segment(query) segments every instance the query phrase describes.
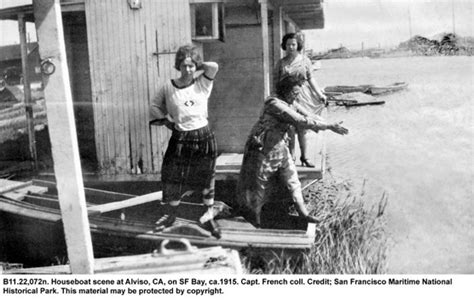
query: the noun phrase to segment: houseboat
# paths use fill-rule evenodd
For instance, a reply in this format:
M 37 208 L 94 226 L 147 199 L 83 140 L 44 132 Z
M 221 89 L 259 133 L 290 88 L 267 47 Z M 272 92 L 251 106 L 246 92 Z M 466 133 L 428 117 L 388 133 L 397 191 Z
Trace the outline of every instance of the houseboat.
M 26 52 L 25 26 L 27 22 L 35 22 L 48 119 L 48 125 L 52 147 L 56 182 L 61 210 L 46 213 L 63 222 L 71 265 L 91 271 L 83 257 L 92 256 L 92 248 L 88 242 L 91 231 L 94 236 L 100 227 L 93 226 L 96 218 L 88 216 L 80 162 L 93 162 L 99 174 L 105 177 L 138 180 L 147 175 L 158 179 L 170 134 L 167 128 L 150 126 L 148 116 L 151 100 L 163 83 L 179 75 L 173 67 L 175 54 L 179 46 L 191 43 L 199 48 L 205 60 L 216 61 L 220 67 L 209 103 L 209 121 L 215 132 L 221 157 L 218 162 L 218 176 L 222 179 L 234 178 L 238 172 L 245 141 L 251 127 L 257 119 L 264 100 L 271 93 L 273 65 L 284 55 L 279 44 L 285 33 L 324 27 L 324 15 L 320 0 L 67 0 L 33 1 L 33 5 L 0 9 L 0 20 L 18 20 L 22 52 Z M 299 168 L 300 177 L 309 181 L 321 178 L 324 169 L 323 136 L 319 135 L 312 143 L 315 150 L 311 161 L 320 163 L 314 168 Z M 25 102 L 28 102 L 29 78 L 25 76 Z M 34 158 L 34 139 L 30 139 L 30 147 Z M 22 60 L 23 69 L 27 68 L 28 60 Z M 34 129 L 29 131 L 30 137 L 34 137 Z M 215 240 L 212 236 L 201 241 Z M 258 244 L 265 234 L 253 244 Z

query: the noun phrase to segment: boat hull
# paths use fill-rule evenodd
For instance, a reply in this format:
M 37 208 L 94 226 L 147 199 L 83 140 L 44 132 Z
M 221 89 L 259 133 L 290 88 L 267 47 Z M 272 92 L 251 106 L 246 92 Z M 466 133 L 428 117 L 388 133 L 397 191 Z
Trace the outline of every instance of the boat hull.
M 391 93 L 403 90 L 408 87 L 408 83 L 404 82 L 397 82 L 386 86 L 364 85 L 352 86 L 342 86 L 344 85 L 336 86 L 329 86 L 324 88 L 324 92 L 329 95 L 337 95 L 351 93 L 355 93 L 359 92 L 371 95 L 379 95 Z
M 275 250 L 288 250 L 299 251 L 309 249 L 314 241 L 314 228 L 309 231 L 306 224 L 304 229 L 257 229 L 238 215 L 216 220 L 222 233 L 222 237 L 218 239 L 200 225 L 197 221 L 205 209 L 199 204 L 185 203 L 180 206 L 180 215 L 174 226 L 157 232 L 155 222 L 162 214 L 161 207 L 156 201 L 129 208 L 97 215 L 89 215 L 89 223 L 91 232 L 94 254 L 95 258 L 149 253 L 157 249 L 164 240 L 169 240 L 172 248 L 174 242 L 178 247 L 182 238 L 187 239 L 193 246 L 202 247 L 218 246 L 235 249 L 253 248 Z M 2 233 L 2 242 L 5 241 L 2 252 L 9 255 L 1 260 L 12 262 L 21 262 L 28 266 L 46 265 L 64 263 L 67 254 L 58 200 L 48 195 L 28 195 L 22 200 L 14 200 L 0 197 L 0 210 Z M 89 206 L 95 206 L 91 203 L 92 199 L 113 200 L 127 199 L 130 195 L 125 194 L 109 193 L 94 190 L 85 194 Z M 91 198 L 91 192 L 95 197 Z
M 408 84 L 404 82 L 399 82 L 386 86 L 372 86 L 368 91 L 370 94 L 374 95 L 378 95 L 392 93 L 403 90 L 403 89 L 407 88 Z

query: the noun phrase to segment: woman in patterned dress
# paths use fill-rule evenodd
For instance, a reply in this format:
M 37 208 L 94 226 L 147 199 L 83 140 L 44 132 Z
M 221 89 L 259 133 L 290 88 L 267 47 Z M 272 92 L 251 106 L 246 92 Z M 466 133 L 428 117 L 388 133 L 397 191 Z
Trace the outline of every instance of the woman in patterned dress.
M 259 119 L 252 129 L 246 143 L 244 154 L 237 190 L 237 211 L 241 214 L 250 222 L 257 226 L 261 226 L 261 213 L 263 205 L 268 202 L 276 201 L 270 197 L 273 189 L 283 185 L 287 187 L 291 195 L 292 200 L 300 216 L 307 222 L 315 222 L 314 217 L 310 216 L 304 204 L 301 187 L 294 162 L 288 146 L 289 135 L 292 127 L 296 126 L 316 132 L 320 130 L 330 130 L 338 134 L 345 135 L 349 131 L 338 123 L 328 123 L 320 119 L 316 119 L 300 105 L 296 101 L 299 97 L 302 89 L 301 84 L 301 79 L 289 76 L 282 79 L 277 85 L 276 89 L 277 97 L 268 97 L 265 101 L 263 109 Z M 276 207 L 275 203 L 272 208 Z
M 286 51 L 286 56 L 279 60 L 274 71 L 274 82 L 276 84 L 287 76 L 300 77 L 303 81 L 301 92 L 299 97 L 296 101 L 316 118 L 321 112 L 327 101 L 327 98 L 320 88 L 312 75 L 312 63 L 308 57 L 301 53 L 303 46 L 303 40 L 301 34 L 289 33 L 283 37 L 282 41 L 281 48 Z M 296 130 L 301 153 L 300 159 L 303 166 L 314 167 L 314 164 L 307 158 L 307 140 L 308 130 L 296 126 Z M 290 147 L 291 153 L 294 154 L 294 139 L 292 139 Z

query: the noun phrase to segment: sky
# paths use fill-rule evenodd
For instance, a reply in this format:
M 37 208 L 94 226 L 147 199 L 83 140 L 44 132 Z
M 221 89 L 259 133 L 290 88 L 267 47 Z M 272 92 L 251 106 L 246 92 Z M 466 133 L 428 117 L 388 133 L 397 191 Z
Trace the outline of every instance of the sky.
M 18 21 L 0 21 L 0 45 L 4 45 L 19 44 L 19 36 Z M 15 6 L 19 6 L 23 5 L 32 4 L 32 0 L 0 0 L 0 9 Z M 36 41 L 36 36 L 34 24 L 27 22 L 26 25 L 27 34 L 31 41 Z
M 305 31 L 307 44 L 305 48 L 317 51 L 324 51 L 342 46 L 352 49 L 361 49 L 363 42 L 364 48 L 379 47 L 385 48 L 396 46 L 401 42 L 410 39 L 410 22 L 412 35 L 421 35 L 429 38 L 439 33 L 446 32 L 453 32 L 453 7 L 455 19 L 454 28 L 457 35 L 464 36 L 473 36 L 473 0 L 324 0 L 323 5 L 325 17 L 325 29 Z M 0 22 L 0 45 L 4 45 L 18 43 L 18 27 L 17 22 Z M 32 0 L 0 0 L 0 8 L 19 5 L 31 4 Z M 30 34 L 31 41 L 35 40 L 34 25 L 27 23 L 27 30 Z
M 323 5 L 325 20 L 325 25 L 324 29 L 305 31 L 307 48 L 318 52 L 340 47 L 341 45 L 353 50 L 360 49 L 364 42 L 364 48 L 375 47 L 380 47 L 384 48 L 396 46 L 401 42 L 409 39 L 411 26 L 411 36 L 420 35 L 429 38 L 437 34 L 445 32 L 453 32 L 453 7 L 454 9 L 454 27 L 455 33 L 461 36 L 473 36 L 473 0 L 363 0 L 324 0 Z

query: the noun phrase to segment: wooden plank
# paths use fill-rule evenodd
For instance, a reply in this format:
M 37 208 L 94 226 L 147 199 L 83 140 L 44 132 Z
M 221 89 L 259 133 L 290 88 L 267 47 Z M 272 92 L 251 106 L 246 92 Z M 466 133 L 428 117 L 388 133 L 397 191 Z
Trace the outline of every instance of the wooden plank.
M 146 114 L 145 119 L 146 123 L 145 128 L 146 135 L 145 139 L 144 162 L 144 173 L 153 174 L 156 165 L 154 153 L 156 142 L 156 130 L 149 126 L 148 127 L 149 117 L 149 110 L 152 100 L 156 93 L 157 73 L 159 60 L 158 56 L 153 54 L 159 52 L 157 48 L 156 34 L 155 33 L 157 20 L 157 14 L 159 14 L 159 10 L 155 10 L 155 3 L 152 1 L 150 9 L 146 11 L 146 18 L 148 22 L 145 26 L 145 49 L 146 53 L 145 57 L 146 85 Z
M 23 182 L 14 181 L 10 180 L 0 179 L 0 195 L 4 193 L 9 192 L 13 190 L 19 189 L 24 187 L 32 185 L 33 181 Z
M 146 67 L 144 64 L 146 60 L 143 56 L 146 56 L 146 49 L 144 49 L 144 26 L 148 23 L 146 19 L 144 19 L 144 9 L 133 13 L 133 27 L 134 31 L 133 35 L 134 39 L 132 52 L 135 58 L 134 63 L 134 67 L 136 71 L 136 76 L 137 84 L 134 90 L 132 110 L 129 110 L 130 129 L 129 130 L 131 136 L 132 144 L 131 148 L 132 152 L 131 156 L 133 169 L 133 173 L 138 173 L 138 163 L 142 156 L 141 148 L 146 132 L 145 124 L 143 122 L 148 116 L 145 112 L 144 104 L 146 87 L 145 83 Z M 148 108 L 146 108 L 146 112 L 148 113 Z
M 270 96 L 270 65 L 269 40 L 268 17 L 268 4 L 267 0 L 259 0 L 260 5 L 261 9 L 261 20 L 263 51 L 263 66 L 264 88 L 264 97 Z
M 18 193 L 22 193 L 26 194 L 31 193 L 41 194 L 47 192 L 49 188 L 37 186 L 31 185 L 32 186 L 27 186 L 23 188 L 18 189 L 14 190 Z
M 108 55 L 108 51 L 110 48 L 110 44 L 108 40 L 110 36 L 108 33 L 107 3 L 104 1 L 96 1 L 95 11 L 96 10 L 95 30 L 98 37 L 99 55 L 98 61 L 100 69 L 98 71 L 101 75 L 100 81 L 101 87 L 101 96 L 99 100 L 102 105 L 102 116 L 103 120 L 102 127 L 99 129 L 102 133 L 104 138 L 103 142 L 105 149 L 104 167 L 106 174 L 115 174 L 115 152 L 114 145 L 115 142 L 114 138 L 115 130 L 112 111 L 113 112 L 112 92 L 109 81 L 111 80 L 109 73 L 110 59 Z
M 60 3 L 60 0 L 34 0 L 33 4 L 39 47 L 40 57 L 49 58 L 56 67 L 55 72 L 48 76 L 44 90 L 54 166 L 62 217 L 71 269 L 74 274 L 93 274 L 93 256 L 91 236 L 87 214 L 78 146 L 74 116 L 73 104 L 67 63 Z
M 1 194 L 2 196 L 16 201 L 20 201 L 24 199 L 26 195 L 26 193 L 21 193 L 14 191 L 10 192 L 8 192 Z
M 273 30 L 274 44 L 273 42 L 274 52 L 273 50 L 274 56 L 273 61 L 275 65 L 283 56 L 283 51 L 281 48 L 281 43 L 283 36 L 283 24 L 284 26 L 283 17 L 283 9 L 281 6 L 277 6 L 274 12 L 273 23 Z M 272 87 L 273 87 L 277 84 L 275 83 L 276 79 L 274 77 L 272 80 L 273 84 Z M 273 75 L 273 70 L 274 66 L 272 66 L 271 74 Z
M 151 154 L 149 150 L 149 139 L 150 139 L 148 122 L 149 118 L 149 106 L 150 102 L 149 83 L 149 64 L 152 59 L 152 55 L 153 51 L 150 52 L 149 43 L 153 41 L 154 34 L 149 30 L 153 26 L 151 20 L 150 12 L 147 11 L 143 13 L 145 17 L 141 19 L 141 33 L 142 31 L 141 52 L 142 61 L 141 94 L 139 112 L 139 139 L 137 142 L 137 155 L 138 160 L 136 164 L 137 166 L 141 159 L 142 165 L 137 171 L 141 173 L 149 173 L 151 170 Z
M 160 192 L 155 192 L 135 197 L 127 200 L 110 203 L 105 203 L 107 204 L 93 206 L 88 208 L 89 214 L 101 214 L 107 212 L 114 211 L 143 204 L 148 203 L 154 201 L 161 201 L 163 196 L 162 191 L 158 191 Z
M 241 153 L 221 153 L 223 154 L 219 155 L 216 161 L 216 171 L 221 173 L 226 171 L 229 172 L 234 171 L 239 172 L 240 170 L 243 158 L 243 154 Z
M 26 34 L 26 27 L 24 15 L 18 15 L 18 20 L 20 40 L 21 57 L 23 78 L 25 110 L 27 123 L 27 127 L 29 147 L 31 159 L 32 159 L 34 164 L 34 168 L 37 169 L 38 167 L 38 163 L 36 145 L 35 137 L 34 120 L 32 102 L 30 81 L 28 61 L 28 54 Z
M 100 40 L 97 35 L 96 16 L 97 11 L 96 8 L 97 3 L 92 0 L 85 0 L 86 25 L 87 29 L 89 60 L 89 65 L 91 80 L 91 84 L 94 119 L 95 131 L 94 130 L 98 163 L 100 172 L 104 171 L 105 160 L 106 154 L 105 156 L 104 134 L 102 129 L 104 120 L 102 117 L 103 115 L 103 107 L 101 99 L 101 78 L 102 74 L 100 71 L 99 65 L 101 61 L 99 53 L 99 48 Z
M 128 150 L 126 146 L 128 145 L 125 133 L 123 127 L 124 122 L 123 117 L 123 113 L 121 107 L 121 97 L 119 80 L 121 76 L 120 71 L 121 62 L 119 56 L 122 45 L 119 45 L 117 35 L 123 33 L 116 33 L 117 21 L 121 22 L 118 18 L 113 0 L 104 0 L 102 16 L 105 22 L 105 26 L 100 32 L 108 46 L 103 49 L 106 60 L 105 70 L 107 89 L 109 93 L 107 93 L 108 103 L 109 122 L 113 126 L 107 130 L 107 134 L 110 138 L 112 147 L 111 156 L 111 173 L 119 173 L 123 172 L 122 168 L 127 166 L 128 157 L 127 154 Z
M 324 145 L 324 131 L 317 134 L 310 133 L 309 136 L 308 147 L 311 151 L 310 154 L 310 158 L 315 164 L 314 168 L 303 167 L 298 165 L 296 167 L 300 180 L 309 179 L 321 179 L 324 168 L 324 152 L 325 154 Z M 217 158 L 216 165 L 216 176 L 218 180 L 237 180 L 239 176 L 243 155 L 239 153 L 223 153 Z M 297 158 L 299 155 L 299 147 L 297 142 L 295 147 Z
M 132 74 L 129 67 L 131 62 L 137 65 L 140 58 L 140 54 L 137 50 L 131 53 L 127 52 L 127 48 L 123 47 L 123 43 L 119 42 L 119 48 L 117 53 L 120 53 L 119 60 L 121 76 L 119 81 L 121 86 L 120 95 L 118 99 L 118 107 L 121 118 L 121 134 L 125 143 L 122 152 L 123 159 L 120 163 L 119 170 L 120 173 L 128 173 L 137 174 L 137 154 L 136 152 L 140 133 L 134 129 L 134 119 L 140 118 L 137 114 L 137 102 L 141 101 L 140 97 L 138 93 L 142 90 L 139 78 L 143 76 L 139 70 Z M 132 10 L 126 5 L 116 5 L 116 1 L 111 1 L 111 5 L 117 8 L 117 19 L 114 23 L 118 35 L 124 36 L 125 26 L 130 26 L 130 23 L 126 22 L 123 17 L 130 14 L 139 18 L 143 14 L 143 10 Z M 138 77 L 138 85 L 134 86 L 129 86 L 130 76 Z M 135 28 L 139 32 L 139 28 Z M 131 46 L 135 45 L 134 42 Z
M 156 253 L 104 258 L 95 259 L 95 274 L 140 274 L 197 273 L 201 274 L 206 273 L 242 274 L 243 272 L 238 252 L 234 250 L 224 249 L 220 247 L 209 247 L 211 248 L 195 249 L 187 251 L 175 251 L 171 253 L 165 254 Z M 59 265 L 55 266 L 5 270 L 4 274 L 71 274 L 68 265 Z

